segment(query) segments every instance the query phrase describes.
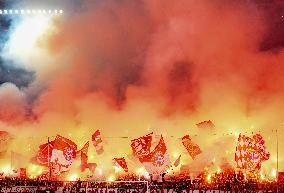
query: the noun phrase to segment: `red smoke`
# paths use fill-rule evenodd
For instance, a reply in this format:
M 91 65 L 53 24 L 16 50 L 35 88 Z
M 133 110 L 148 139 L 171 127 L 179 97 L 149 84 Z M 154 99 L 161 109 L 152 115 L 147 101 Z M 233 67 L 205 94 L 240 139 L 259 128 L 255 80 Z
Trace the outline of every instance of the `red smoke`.
M 174 2 L 165 0 L 161 1 L 144 0 L 146 1 L 103 1 L 78 14 L 64 20 L 56 22 L 58 31 L 48 39 L 48 50 L 52 56 L 60 56 L 53 66 L 64 66 L 46 81 L 44 89 L 30 105 L 31 111 L 38 118 L 39 126 L 45 133 L 52 132 L 48 129 L 67 128 L 61 132 L 75 132 L 81 128 L 105 128 L 105 133 L 112 135 L 131 134 L 136 135 L 145 133 L 147 126 L 153 126 L 168 134 L 182 135 L 188 132 L 188 128 L 203 120 L 212 120 L 216 126 L 216 134 L 239 128 L 245 131 L 253 125 L 255 129 L 264 128 L 266 137 L 270 136 L 270 129 L 282 123 L 283 106 L 284 77 L 283 54 L 279 52 L 262 51 L 261 47 L 269 29 L 265 19 L 265 10 L 260 8 L 254 2 L 242 1 L 233 2 L 223 1 L 196 1 L 182 0 Z M 209 138 L 205 139 L 200 139 L 201 147 L 207 147 L 212 140 L 213 147 L 218 146 L 215 138 Z M 8 120 L 5 113 L 0 110 L 0 116 L 2 120 Z M 225 143 L 233 143 L 231 138 Z M 222 152 L 227 145 L 222 145 Z M 194 133 L 194 128 L 189 131 Z

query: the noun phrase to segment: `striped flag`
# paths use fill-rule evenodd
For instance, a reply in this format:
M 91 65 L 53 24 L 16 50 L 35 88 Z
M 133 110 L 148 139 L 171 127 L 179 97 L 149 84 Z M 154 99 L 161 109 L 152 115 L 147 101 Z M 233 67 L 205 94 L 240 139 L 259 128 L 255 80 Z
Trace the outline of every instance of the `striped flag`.
M 192 141 L 189 135 L 187 135 L 182 138 L 182 142 L 184 146 L 192 158 L 193 159 L 195 159 L 196 156 L 202 153 L 202 152 L 199 146 Z
M 114 158 L 114 161 L 126 172 L 128 172 L 128 167 L 126 161 L 124 157 L 120 158 Z
M 96 130 L 92 136 L 92 141 L 97 153 L 98 155 L 99 153 L 99 155 L 103 153 L 104 151 L 102 143 L 101 135 L 99 130 Z

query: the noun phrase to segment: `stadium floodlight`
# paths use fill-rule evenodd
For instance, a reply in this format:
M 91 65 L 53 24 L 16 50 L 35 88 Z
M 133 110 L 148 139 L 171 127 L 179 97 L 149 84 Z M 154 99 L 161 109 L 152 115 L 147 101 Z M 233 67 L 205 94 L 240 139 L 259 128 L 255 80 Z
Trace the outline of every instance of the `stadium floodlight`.
M 34 14 L 32 15 L 41 14 L 48 14 L 52 15 L 53 14 L 57 15 L 59 14 L 63 14 L 63 10 L 61 9 L 56 9 L 52 10 L 52 9 L 47 10 L 43 9 L 8 9 L 10 10 L 4 9 L 5 10 L 0 9 L 0 15 L 7 14 L 12 15 L 16 14 L 14 15 L 20 14 L 24 15 L 25 14 Z

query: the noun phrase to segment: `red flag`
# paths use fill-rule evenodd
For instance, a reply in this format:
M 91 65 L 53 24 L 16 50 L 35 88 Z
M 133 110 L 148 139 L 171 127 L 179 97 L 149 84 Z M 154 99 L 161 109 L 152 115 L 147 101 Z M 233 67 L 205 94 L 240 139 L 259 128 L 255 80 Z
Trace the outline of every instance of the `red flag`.
M 152 152 L 145 156 L 140 158 L 140 162 L 144 165 L 147 171 L 151 174 L 159 174 L 166 173 L 166 171 L 170 166 L 169 155 L 168 155 L 166 146 L 162 136 L 161 136 L 160 140 L 158 144 Z
M 265 142 L 262 136 L 259 134 L 254 135 L 252 138 L 240 134 L 238 139 L 238 143 L 236 148 L 235 159 L 238 168 L 243 169 L 245 169 L 251 172 L 258 171 L 261 169 L 261 163 L 269 159 L 270 155 L 265 146 Z
M 33 159 L 32 157 L 32 162 L 40 165 L 47 166 L 48 166 L 48 158 L 49 160 L 52 154 L 52 150 L 54 145 L 54 141 L 51 141 L 51 142 L 43 144 L 39 146 L 39 149 L 36 156 Z M 49 150 L 49 155 L 48 156 L 48 152 Z M 49 149 L 48 148 L 49 146 Z
M 85 155 L 82 151 L 81 153 L 81 172 L 84 172 L 87 167 L 88 169 L 88 162 L 87 164 L 88 161 L 88 157 L 86 153 Z
M 175 168 L 176 167 L 180 165 L 181 154 L 176 160 L 174 163 Z
M 27 177 L 26 168 L 20 168 L 20 175 L 19 175 L 21 179 L 26 179 Z
M 126 172 L 128 172 L 128 167 L 124 157 L 120 158 L 114 158 L 115 162 L 122 168 L 124 168 L 122 169 Z
M 92 136 L 92 141 L 97 153 L 98 154 L 102 154 L 104 151 L 102 143 L 101 135 L 99 130 L 96 130 Z
M 279 172 L 278 175 L 278 183 L 280 184 L 284 184 L 284 172 Z
M 80 152 L 80 154 L 79 154 L 81 157 L 81 171 L 84 172 L 87 167 L 88 169 L 88 165 L 87 163 L 88 159 L 88 155 L 89 141 L 83 146 L 83 147 L 82 149 L 77 152 L 77 153 Z
M 190 137 L 188 136 L 190 135 L 187 135 L 182 138 L 182 142 L 184 146 L 192 158 L 193 159 L 195 159 L 196 156 L 202 153 L 201 149 L 200 148 L 197 144 L 193 143 Z
M 50 161 L 56 168 L 58 167 L 54 165 L 58 165 L 59 167 L 59 172 L 67 171 L 73 162 L 76 156 L 77 145 L 72 141 L 59 135 L 57 135 L 54 141 L 54 145 L 52 150 L 52 154 L 50 160 Z
M 209 121 L 204 121 L 196 124 L 197 127 L 201 129 L 211 129 L 215 127 L 215 126 L 211 120 L 207 120 Z
M 90 141 L 86 142 L 82 148 L 76 152 L 76 155 L 80 155 L 82 151 L 85 155 L 86 153 L 87 155 L 89 146 L 89 142 Z
M 93 173 L 94 173 L 97 166 L 97 164 L 95 163 L 88 163 L 87 166 L 93 175 Z
M 138 138 L 136 139 L 131 140 L 131 145 L 133 152 L 134 156 L 138 158 L 142 157 L 149 154 L 150 152 L 152 137 L 153 132 L 149 134 Z

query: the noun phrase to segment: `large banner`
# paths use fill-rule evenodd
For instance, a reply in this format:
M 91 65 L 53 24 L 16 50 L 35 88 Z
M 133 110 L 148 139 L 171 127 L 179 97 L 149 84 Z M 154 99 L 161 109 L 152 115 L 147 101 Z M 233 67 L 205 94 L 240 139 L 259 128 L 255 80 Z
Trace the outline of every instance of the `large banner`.
M 135 191 L 135 192 L 140 193 L 146 193 L 146 189 L 145 188 L 137 189 L 117 188 L 95 188 L 89 187 L 87 188 L 80 188 L 80 191 L 85 191 L 88 193 L 131 193 Z M 17 193 L 25 192 L 36 193 L 38 189 L 39 190 L 45 190 L 45 187 L 27 186 L 16 186 L 14 187 L 0 187 L 0 192 L 3 193 Z M 230 191 L 216 190 L 182 190 L 183 193 L 230 193 Z M 176 193 L 177 191 L 173 189 L 164 189 L 163 193 Z M 149 189 L 148 193 L 156 193 L 157 189 L 153 187 Z M 57 187 L 57 193 L 62 193 L 64 188 L 65 187 Z

